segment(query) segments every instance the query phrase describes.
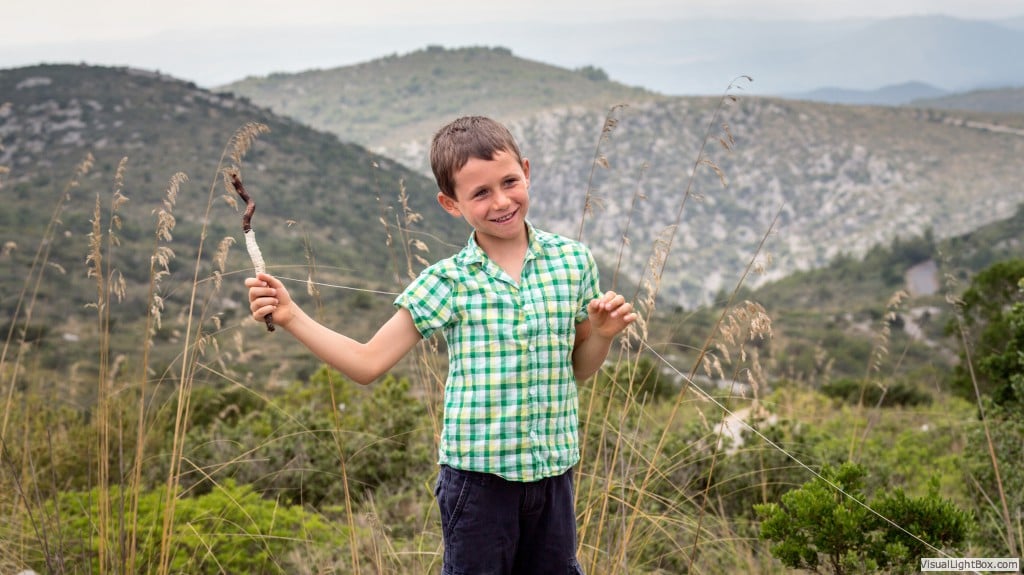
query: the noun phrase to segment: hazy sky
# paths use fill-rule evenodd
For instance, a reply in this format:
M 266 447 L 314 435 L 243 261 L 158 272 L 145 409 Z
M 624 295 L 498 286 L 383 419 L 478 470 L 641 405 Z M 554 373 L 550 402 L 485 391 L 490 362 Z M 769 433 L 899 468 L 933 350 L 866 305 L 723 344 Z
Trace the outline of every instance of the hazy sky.
M 992 20 L 1024 16 L 1023 0 L 673 0 L 518 0 L 507 2 L 482 2 L 478 0 L 219 0 L 0 0 L 0 68 L 59 62 L 128 66 L 156 70 L 209 87 L 252 75 L 349 65 L 387 55 L 420 49 L 430 42 L 450 47 L 470 45 L 506 46 L 521 54 L 565 67 L 603 63 L 583 60 L 598 52 L 591 45 L 585 54 L 566 38 L 566 50 L 542 48 L 526 34 L 532 23 L 692 19 L 717 18 L 828 20 L 844 18 L 873 18 L 933 14 Z M 588 43 L 615 41 L 611 38 L 584 38 Z
M 466 23 L 500 20 L 512 21 L 585 19 L 602 20 L 622 18 L 783 18 L 824 19 L 854 17 L 876 18 L 922 14 L 943 14 L 962 17 L 992 19 L 1024 15 L 1024 3 L 1018 0 L 629 0 L 517 0 L 513 2 L 481 2 L 477 0 L 379 0 L 373 1 L 295 0 L 2 0 L 0 11 L 3 21 L 0 45 L 66 42 L 70 40 L 136 38 L 172 30 L 245 26 L 303 25 L 322 24 L 378 25 L 382 22 L 409 24 Z

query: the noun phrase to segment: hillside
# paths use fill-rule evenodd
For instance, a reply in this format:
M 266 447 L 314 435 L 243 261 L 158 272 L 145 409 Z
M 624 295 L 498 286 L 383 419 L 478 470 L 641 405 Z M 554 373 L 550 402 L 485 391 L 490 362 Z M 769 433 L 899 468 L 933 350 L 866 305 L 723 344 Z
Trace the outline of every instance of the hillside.
M 861 259 L 839 257 L 820 269 L 798 272 L 743 295 L 764 304 L 776 327 L 772 345 L 777 374 L 791 377 L 822 378 L 823 358 L 829 358 L 832 377 L 860 378 L 870 361 L 870 346 L 877 341 L 887 304 L 900 289 L 907 293 L 891 310 L 896 314 L 889 343 L 900 352 L 900 361 L 893 364 L 893 376 L 929 386 L 942 387 L 947 380 L 947 370 L 958 363 L 962 343 L 945 332 L 955 312 L 946 296 L 959 296 L 976 273 L 998 262 L 1020 258 L 1024 251 L 1024 203 L 1014 214 L 958 236 L 939 241 L 929 235 L 895 241 L 890 244 L 873 248 Z
M 0 211 L 0 245 L 4 245 L 1 307 L 7 330 L 35 252 L 42 243 L 47 224 L 77 165 L 91 152 L 94 167 L 69 193 L 50 252 L 50 262 L 33 322 L 45 326 L 55 344 L 87 337 L 95 312 L 83 306 L 97 300 L 94 280 L 86 278 L 85 264 L 94 206 L 99 197 L 103 221 L 108 220 L 118 163 L 127 157 L 119 246 L 113 247 L 112 263 L 126 277 L 127 294 L 115 313 L 123 322 L 143 319 L 156 226 L 156 215 L 174 173 L 183 171 L 190 179 L 181 185 L 174 212 L 177 223 L 169 246 L 177 253 L 163 287 L 167 337 L 173 337 L 177 315 L 186 303 L 203 224 L 208 224 L 200 278 L 213 272 L 212 255 L 222 237 L 230 236 L 237 244 L 229 253 L 225 273 L 234 273 L 208 307 L 225 321 L 245 318 L 240 272 L 251 268 L 242 243 L 240 213 L 219 198 L 226 193 L 216 168 L 233 134 L 249 122 L 262 122 L 271 130 L 258 138 L 242 163 L 242 175 L 259 208 L 252 222 L 271 272 L 305 279 L 307 263 L 315 260 L 321 280 L 394 290 L 399 275 L 380 218 L 384 214 L 394 227 L 399 192 L 404 182 L 411 208 L 424 218 L 414 226 L 436 259 L 464 243 L 467 232 L 434 207 L 433 182 L 363 148 L 283 118 L 243 100 L 216 94 L 174 79 L 143 71 L 83 66 L 44 66 L 0 71 L 0 164 L 10 171 L 0 175 L 0 197 L 6 209 Z M 344 292 L 331 293 L 333 305 L 346 301 Z M 208 197 L 213 199 L 209 219 L 205 215 Z M 403 249 L 397 238 L 393 250 Z
M 1024 87 L 1008 87 L 1004 88 L 971 91 L 969 92 L 915 100 L 909 104 L 916 107 L 950 110 L 967 110 L 980 112 L 1024 114 Z
M 394 152 L 394 146 L 434 132 L 443 122 L 460 115 L 479 114 L 505 118 L 528 116 L 569 102 L 582 107 L 601 109 L 623 101 L 640 101 L 655 98 L 655 94 L 610 81 L 602 69 L 587 67 L 572 71 L 514 56 L 508 49 L 479 47 L 446 50 L 438 45 L 400 56 L 394 55 L 353 66 L 291 74 L 274 74 L 267 77 L 251 77 L 220 88 L 247 97 L 282 114 L 384 153 Z
M 1020 186 L 1024 170 L 1018 159 L 1024 148 L 1024 117 L 966 112 L 834 105 L 748 97 L 738 88 L 712 126 L 706 158 L 720 166 L 729 184 L 724 189 L 711 169 L 702 165 L 691 192 L 702 199 L 686 205 L 662 283 L 662 294 L 672 302 L 692 307 L 735 285 L 777 212 L 780 218 L 760 258 L 771 262 L 766 275 L 750 278 L 751 283 L 782 277 L 794 271 L 821 266 L 839 253 L 862 254 L 871 246 L 933 230 L 939 238 L 960 234 L 1012 212 L 1023 198 Z M 601 147 L 610 168 L 598 170 L 592 183 L 601 209 L 586 222 L 585 237 L 605 261 L 617 261 L 624 229 L 629 228 L 624 271 L 639 278 L 655 238 L 672 224 L 719 98 L 637 97 L 610 101 L 629 105 L 616 111 L 617 124 Z M 420 104 L 419 125 L 436 126 L 450 117 L 451 102 L 461 102 L 465 112 L 487 111 L 491 95 L 484 89 L 446 91 L 445 86 L 470 86 L 487 67 L 466 63 L 469 53 L 486 62 L 516 60 L 510 53 L 482 50 L 430 50 L 349 68 L 262 79 L 259 93 L 239 84 L 230 88 L 272 107 L 287 99 L 291 110 L 313 109 L 314 98 L 303 99 L 300 88 L 320 81 L 360 87 L 365 104 L 319 109 L 318 115 L 296 115 L 303 121 L 345 135 L 407 133 L 410 123 L 381 115 L 381 103 L 394 99 L 394 79 L 429 57 L 445 70 L 446 83 L 436 85 Z M 582 103 L 570 92 L 541 101 L 520 92 L 521 103 L 490 111 L 513 127 L 533 165 L 534 221 L 555 231 L 576 236 L 596 149 L 609 107 L 604 103 Z M 422 129 L 416 138 L 397 145 L 392 139 L 368 139 L 362 142 L 428 174 L 426 151 L 432 130 Z M 731 153 L 718 144 L 724 125 L 735 140 Z M 345 124 L 319 124 L 317 117 L 345 118 Z M 529 81 L 515 77 L 499 85 L 526 86 Z M 635 189 L 645 196 L 633 209 Z M 561 75 L 574 79 L 580 74 L 562 69 Z
M 466 233 L 432 205 L 433 182 L 363 149 L 309 129 L 242 100 L 211 93 L 172 79 L 138 71 L 61 65 L 0 72 L 2 150 L 0 164 L 11 169 L 0 181 L 6 211 L 2 212 L 6 296 L 1 300 L 6 318 L 11 316 L 34 252 L 75 163 L 91 150 L 97 159 L 91 172 L 72 193 L 52 248 L 53 271 L 48 272 L 33 325 L 45 327 L 54 354 L 61 338 L 86 338 L 93 312 L 83 306 L 96 298 L 93 281 L 85 277 L 86 239 L 96 195 L 108 205 L 118 161 L 128 156 L 123 223 L 113 261 L 128 280 L 128 294 L 117 313 L 123 323 L 142 319 L 155 217 L 171 174 L 180 170 L 192 175 L 176 205 L 174 278 L 165 285 L 169 310 L 184 305 L 193 260 L 211 184 L 216 198 L 222 191 L 214 173 L 223 147 L 238 127 L 255 118 L 271 127 L 245 158 L 242 173 L 260 205 L 255 221 L 270 269 L 285 277 L 304 278 L 308 261 L 315 261 L 321 282 L 392 291 L 405 280 L 393 273 L 396 265 L 379 222 L 378 194 L 393 207 L 401 179 L 407 185 L 411 206 L 425 218 L 414 227 L 429 245 L 431 261 L 462 244 Z M 901 284 L 905 268 L 917 263 L 899 260 L 882 274 L 869 250 L 931 231 L 939 241 L 969 233 L 989 238 L 970 248 L 978 265 L 990 261 L 1007 236 L 983 231 L 974 222 L 995 221 L 1014 211 L 1020 193 L 1007 183 L 1020 168 L 1008 159 L 1020 138 L 1004 130 L 1016 130 L 1017 117 L 955 116 L 933 111 L 847 107 L 744 98 L 727 108 L 722 118 L 737 141 L 731 154 L 715 142 L 708 156 L 721 165 L 730 183 L 725 189 L 708 169 L 695 183 L 661 281 L 662 310 L 694 306 L 734 287 L 776 211 L 783 207 L 779 223 L 758 260 L 766 269 L 747 278 L 747 288 L 769 284 L 755 296 L 782 317 L 794 309 L 802 310 L 788 330 L 800 329 L 807 317 L 876 308 Z M 670 99 L 618 109 L 619 122 L 601 145 L 609 167 L 598 170 L 593 181 L 596 211 L 585 219 L 584 235 L 603 261 L 603 279 L 632 294 L 656 236 L 670 226 L 715 99 Z M 534 220 L 573 236 L 578 233 L 584 193 L 603 112 L 562 109 L 512 122 L 534 164 Z M 390 297 L 324 289 L 326 313 L 363 335 L 388 314 Z M 221 236 L 240 238 L 237 212 L 215 198 L 201 276 L 211 273 L 210 253 Z M 245 321 L 240 285 L 230 280 L 212 305 L 223 321 Z M 861 252 L 870 255 L 855 284 L 846 271 L 837 285 L 827 281 L 834 260 L 848 267 Z M 231 250 L 226 273 L 242 273 L 250 265 L 240 245 Z M 644 192 L 629 226 L 629 247 L 620 246 L 633 191 Z M 706 336 L 706 324 L 690 325 L 689 344 Z M 66 360 L 94 349 L 84 342 Z M 175 338 L 176 324 L 169 321 L 164 338 Z M 769 141 L 793 142 L 770 150 Z M 133 328 L 126 324 L 123 337 L 132 339 Z M 983 185 L 990 193 L 973 197 Z M 972 150 L 987 150 L 989 160 Z

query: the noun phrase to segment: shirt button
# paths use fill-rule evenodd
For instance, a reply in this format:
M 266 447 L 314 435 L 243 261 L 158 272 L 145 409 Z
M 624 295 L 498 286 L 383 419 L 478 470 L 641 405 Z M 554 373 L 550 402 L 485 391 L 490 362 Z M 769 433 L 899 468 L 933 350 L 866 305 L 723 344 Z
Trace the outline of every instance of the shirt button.
M 535 351 L 535 345 L 531 344 L 528 347 L 529 351 Z

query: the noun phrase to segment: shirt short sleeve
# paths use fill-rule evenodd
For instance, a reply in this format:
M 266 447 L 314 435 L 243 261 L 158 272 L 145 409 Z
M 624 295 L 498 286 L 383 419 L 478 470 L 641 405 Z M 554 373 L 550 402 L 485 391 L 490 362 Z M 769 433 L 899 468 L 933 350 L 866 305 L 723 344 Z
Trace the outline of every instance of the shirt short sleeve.
M 435 273 L 429 268 L 421 273 L 395 300 L 394 304 L 396 308 L 405 308 L 410 312 L 416 328 L 424 339 L 429 338 L 433 333 L 447 325 L 452 316 L 451 303 L 452 289 L 449 281 Z
M 599 282 L 599 271 L 595 260 L 590 250 L 586 247 L 581 245 L 582 253 L 582 268 L 580 276 L 578 304 L 575 316 L 575 322 L 580 323 L 588 319 L 588 314 L 587 307 L 590 301 L 601 296 L 601 292 Z

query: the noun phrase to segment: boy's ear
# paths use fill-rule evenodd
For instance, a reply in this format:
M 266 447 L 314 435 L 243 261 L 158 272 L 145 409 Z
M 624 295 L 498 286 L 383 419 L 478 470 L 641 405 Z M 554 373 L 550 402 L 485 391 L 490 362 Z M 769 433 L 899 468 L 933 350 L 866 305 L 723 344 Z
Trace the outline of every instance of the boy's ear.
M 526 181 L 527 185 L 529 184 L 530 174 L 530 164 L 528 158 L 523 158 L 522 163 L 522 167 Z
M 461 217 L 461 211 L 459 210 L 457 202 L 452 198 L 441 192 L 440 191 L 437 195 L 438 202 L 445 211 L 454 217 Z

